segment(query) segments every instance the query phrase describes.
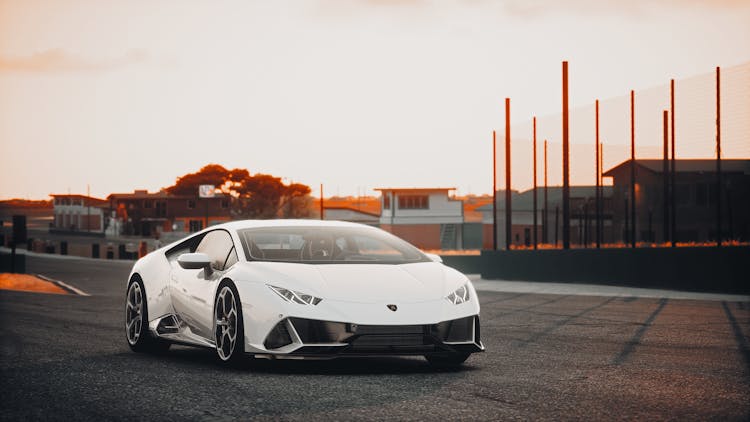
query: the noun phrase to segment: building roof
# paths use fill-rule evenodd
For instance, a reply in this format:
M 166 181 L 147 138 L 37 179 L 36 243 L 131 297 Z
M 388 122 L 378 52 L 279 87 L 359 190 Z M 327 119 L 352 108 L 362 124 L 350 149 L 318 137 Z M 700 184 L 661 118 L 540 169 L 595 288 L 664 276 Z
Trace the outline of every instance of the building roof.
M 199 195 L 173 195 L 163 190 L 158 192 L 150 193 L 146 190 L 136 190 L 132 193 L 113 193 L 108 195 L 107 199 L 196 199 Z M 199 198 L 200 200 L 209 199 L 216 199 L 228 196 L 222 193 L 216 192 L 214 197 L 208 198 Z
M 408 192 L 418 193 L 439 192 L 445 192 L 457 189 L 454 187 L 438 187 L 430 188 L 408 187 L 389 187 L 387 188 L 376 188 L 373 190 L 380 191 Z
M 675 162 L 675 172 L 684 173 L 716 173 L 716 159 L 677 159 Z M 750 160 L 742 159 L 721 159 L 722 172 L 750 174 Z M 637 165 L 656 173 L 661 173 L 663 169 L 663 159 L 635 159 Z M 617 172 L 624 169 L 629 169 L 631 160 L 626 160 L 602 174 L 607 177 L 612 177 Z
M 78 199 L 87 200 L 89 204 L 93 206 L 102 205 L 107 205 L 108 201 L 104 199 L 89 196 L 80 194 L 50 194 L 49 196 L 56 198 L 61 198 Z
M 490 196 L 486 197 L 469 197 L 463 198 L 463 204 L 464 222 L 482 222 L 482 215 L 481 208 L 486 205 L 490 205 L 491 209 L 492 197 Z
M 110 199 L 114 198 L 123 199 L 141 199 L 162 198 L 166 198 L 171 196 L 166 191 L 162 191 L 150 193 L 146 190 L 134 190 L 134 193 L 112 193 L 106 198 Z
M 381 210 L 381 201 L 379 197 L 334 197 L 324 199 L 323 203 L 324 209 L 347 209 L 353 211 L 380 217 Z
M 511 204 L 514 211 L 533 211 L 533 188 L 522 192 L 512 191 L 511 196 Z M 585 198 L 594 198 L 596 195 L 595 186 L 570 186 L 570 199 Z M 561 203 L 562 199 L 562 186 L 548 186 L 548 203 L 555 205 Z M 544 187 L 537 187 L 537 206 L 540 211 L 544 207 Z M 505 200 L 504 192 L 498 192 L 497 199 L 497 210 L 504 210 Z M 602 186 L 603 197 L 608 198 L 612 196 L 613 190 L 613 186 Z M 492 212 L 492 201 L 490 203 L 477 208 L 476 211 L 488 212 Z
M 362 209 L 352 208 L 354 207 L 336 206 L 328 206 L 324 204 L 324 210 L 344 210 L 362 214 L 374 217 L 380 217 L 380 213 L 374 213 L 366 211 Z

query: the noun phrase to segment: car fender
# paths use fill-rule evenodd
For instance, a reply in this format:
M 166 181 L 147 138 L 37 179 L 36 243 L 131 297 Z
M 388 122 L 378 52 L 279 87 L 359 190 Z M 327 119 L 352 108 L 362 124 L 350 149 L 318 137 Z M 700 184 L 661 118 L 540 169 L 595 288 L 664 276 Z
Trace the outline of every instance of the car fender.
M 171 302 L 169 291 L 169 282 L 171 269 L 170 264 L 164 253 L 164 249 L 160 249 L 149 254 L 138 260 L 134 265 L 128 278 L 128 282 L 131 280 L 134 274 L 138 274 L 142 280 L 146 293 L 149 318 L 149 322 L 162 317 L 173 312 Z

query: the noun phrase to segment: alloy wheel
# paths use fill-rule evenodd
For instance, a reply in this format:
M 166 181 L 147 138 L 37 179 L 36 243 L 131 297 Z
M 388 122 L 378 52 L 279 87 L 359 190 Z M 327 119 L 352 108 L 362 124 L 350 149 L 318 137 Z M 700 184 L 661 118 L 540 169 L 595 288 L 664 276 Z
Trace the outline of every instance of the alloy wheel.
M 229 286 L 224 286 L 217 297 L 215 308 L 215 335 L 217 352 L 220 358 L 225 361 L 229 360 L 234 352 L 237 336 L 237 305 L 233 291 Z
M 139 282 L 133 282 L 128 290 L 126 306 L 126 316 L 125 320 L 126 326 L 126 331 L 128 342 L 132 345 L 136 344 L 141 334 L 143 323 L 143 296 Z

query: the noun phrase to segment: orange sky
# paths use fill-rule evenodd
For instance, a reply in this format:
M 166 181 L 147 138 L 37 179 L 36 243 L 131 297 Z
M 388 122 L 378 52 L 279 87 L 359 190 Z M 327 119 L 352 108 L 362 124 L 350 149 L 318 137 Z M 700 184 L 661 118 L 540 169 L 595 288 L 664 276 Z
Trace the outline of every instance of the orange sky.
M 378 0 L 254 1 L 147 1 L 105 2 L 89 0 L 0 1 L 0 197 L 44 198 L 49 192 L 85 193 L 87 183 L 96 197 L 140 188 L 154 190 L 173 184 L 174 178 L 212 162 L 277 175 L 315 187 L 324 182 L 327 194 L 354 195 L 384 186 L 457 186 L 459 194 L 490 192 L 491 130 L 503 128 L 503 99 L 511 96 L 514 127 L 522 129 L 531 115 L 548 116 L 560 111 L 560 61 L 571 62 L 571 107 L 586 106 L 596 98 L 612 98 L 663 84 L 672 77 L 682 79 L 750 61 L 750 1 L 569 1 L 539 0 L 479 1 Z M 518 174 L 513 183 L 522 189 L 530 184 L 529 174 Z M 547 123 L 546 132 L 557 132 L 556 123 Z M 702 154 L 704 145 L 691 152 Z

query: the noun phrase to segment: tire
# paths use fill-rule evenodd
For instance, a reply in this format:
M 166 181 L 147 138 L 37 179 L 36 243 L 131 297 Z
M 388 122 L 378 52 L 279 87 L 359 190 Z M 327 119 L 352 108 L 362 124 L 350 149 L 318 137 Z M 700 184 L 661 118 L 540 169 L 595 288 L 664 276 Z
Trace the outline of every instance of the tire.
M 125 329 L 126 339 L 130 348 L 135 352 L 156 353 L 161 353 L 166 351 L 170 348 L 170 343 L 164 341 L 153 337 L 148 328 L 148 309 L 145 288 L 141 279 L 138 275 L 134 275 L 131 279 L 126 293 L 125 316 Z
M 220 284 L 217 290 L 214 305 L 214 336 L 217 355 L 218 359 L 223 363 L 232 366 L 238 366 L 245 363 L 244 340 L 244 325 L 241 302 L 236 288 L 230 280 L 224 280 Z
M 468 353 L 460 353 L 456 353 L 440 355 L 425 355 L 426 360 L 434 367 L 443 368 L 454 368 L 459 366 L 466 361 L 470 354 Z

